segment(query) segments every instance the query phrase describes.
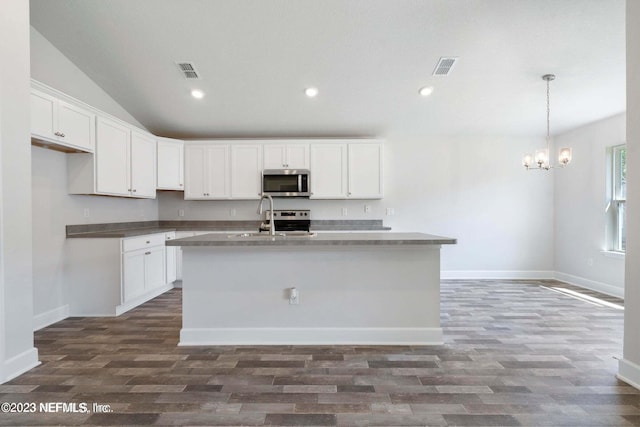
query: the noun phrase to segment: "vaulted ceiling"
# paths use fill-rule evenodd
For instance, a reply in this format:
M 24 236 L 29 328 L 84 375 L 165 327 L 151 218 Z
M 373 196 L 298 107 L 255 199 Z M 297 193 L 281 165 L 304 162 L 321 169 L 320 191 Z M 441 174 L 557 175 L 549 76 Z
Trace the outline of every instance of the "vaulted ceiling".
M 430 138 L 445 135 L 543 135 L 546 131 L 546 85 L 540 76 L 551 72 L 558 77 L 551 84 L 551 128 L 555 134 L 625 110 L 625 59 L 624 0 L 165 0 L 31 0 L 31 25 L 45 37 L 154 134 L 189 138 L 200 137 L 361 136 Z M 458 61 L 448 76 L 432 75 L 439 57 L 458 56 Z M 193 63 L 201 79 L 186 80 L 175 63 L 184 61 Z M 434 86 L 433 95 L 422 98 L 417 92 L 423 86 Z M 316 86 L 320 93 L 314 98 L 305 97 L 304 88 Z M 205 97 L 198 101 L 189 94 L 194 87 L 205 91 Z

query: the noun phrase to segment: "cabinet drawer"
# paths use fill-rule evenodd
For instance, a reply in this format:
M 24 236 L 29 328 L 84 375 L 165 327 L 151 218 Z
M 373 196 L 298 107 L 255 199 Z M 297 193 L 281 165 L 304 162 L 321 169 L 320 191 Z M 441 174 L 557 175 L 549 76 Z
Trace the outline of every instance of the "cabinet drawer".
M 164 246 L 165 237 L 164 233 L 162 234 L 158 234 L 148 235 L 126 238 L 122 240 L 122 251 L 125 252 L 161 245 Z

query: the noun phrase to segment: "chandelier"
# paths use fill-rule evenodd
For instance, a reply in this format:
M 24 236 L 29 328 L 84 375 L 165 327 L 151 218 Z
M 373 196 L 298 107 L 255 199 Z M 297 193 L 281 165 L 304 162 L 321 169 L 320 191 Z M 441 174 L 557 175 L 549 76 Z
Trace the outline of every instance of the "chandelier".
M 546 143 L 546 148 L 542 149 L 536 150 L 535 157 L 530 154 L 526 154 L 523 158 L 523 165 L 527 170 L 531 169 L 546 170 L 556 167 L 563 167 L 570 163 L 571 159 L 571 148 L 565 147 L 560 149 L 558 157 L 559 164 L 555 165 L 551 165 L 550 158 L 550 101 L 550 81 L 555 80 L 555 75 L 551 74 L 545 74 L 541 78 L 546 81 L 547 87 L 547 115 L 546 122 L 547 126 Z

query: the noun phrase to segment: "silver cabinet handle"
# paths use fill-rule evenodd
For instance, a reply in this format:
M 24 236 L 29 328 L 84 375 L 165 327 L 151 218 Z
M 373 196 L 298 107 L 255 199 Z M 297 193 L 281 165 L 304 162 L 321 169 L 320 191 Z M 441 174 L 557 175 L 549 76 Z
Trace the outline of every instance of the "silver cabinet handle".
M 54 135 L 57 136 L 61 136 L 61 133 L 59 132 L 55 132 Z
M 152 253 L 150 252 L 145 252 L 145 255 L 149 255 Z
M 63 133 L 60 134 L 61 137 L 65 137 L 66 135 Z
M 133 192 L 136 192 L 138 190 L 134 189 L 133 188 Z
M 146 244 L 149 244 L 150 242 L 151 241 L 146 241 Z
M 182 187 L 184 185 L 181 183 L 178 185 Z

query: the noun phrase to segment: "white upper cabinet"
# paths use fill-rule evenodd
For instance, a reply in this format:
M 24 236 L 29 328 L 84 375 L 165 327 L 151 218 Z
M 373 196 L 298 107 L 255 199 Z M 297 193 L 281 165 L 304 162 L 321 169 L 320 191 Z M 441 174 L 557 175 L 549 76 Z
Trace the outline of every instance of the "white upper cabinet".
M 135 197 L 155 198 L 156 194 L 156 140 L 154 136 L 149 134 L 133 131 L 131 132 L 131 142 L 130 187 L 131 195 Z
M 266 143 L 263 148 L 264 156 L 264 169 L 309 169 L 309 143 L 298 143 L 276 144 Z
M 362 140 L 355 142 L 320 142 L 311 144 L 311 183 L 312 193 L 311 198 L 324 199 L 381 199 L 383 195 L 383 144 L 376 140 Z
M 157 147 L 157 188 L 164 190 L 184 190 L 184 143 L 180 140 L 165 138 L 158 138 Z
M 310 169 L 311 193 L 311 198 L 320 199 L 341 199 L 347 197 L 347 187 L 348 183 L 347 176 L 347 144 L 343 143 L 312 143 L 310 157 L 311 162 Z
M 226 199 L 230 198 L 230 168 L 229 145 L 211 144 L 186 144 L 184 148 L 185 158 L 185 189 L 184 198 L 188 200 Z
M 229 148 L 226 144 L 207 147 L 206 166 L 205 174 L 206 178 L 207 198 L 224 199 L 230 198 L 230 188 L 231 190 L 230 179 L 231 175 L 229 167 L 230 163 Z
M 129 128 L 121 124 L 105 118 L 98 117 L 97 124 L 97 141 L 95 159 L 97 175 L 96 176 L 96 192 L 100 194 L 127 196 L 131 194 L 130 160 L 131 132 Z
M 383 196 L 383 144 L 376 142 L 371 143 L 348 143 L 348 197 L 356 199 L 381 199 Z
M 256 144 L 231 144 L 231 197 L 235 199 L 258 199 L 261 195 L 261 191 L 262 155 L 262 145 Z
M 156 182 L 155 166 L 156 162 L 156 140 L 152 135 L 141 131 L 133 130 L 120 122 L 99 116 L 97 120 L 96 133 L 96 149 L 95 154 L 68 154 L 67 162 L 68 190 L 70 194 L 92 194 L 144 198 L 155 198 Z
M 190 200 L 227 199 L 259 199 L 261 192 L 262 152 L 262 144 L 254 144 L 225 143 L 221 141 L 203 143 L 185 144 L 185 199 Z
M 34 140 L 55 145 L 64 151 L 72 151 L 93 152 L 95 145 L 95 114 L 80 106 L 59 99 L 53 96 L 32 88 L 31 93 L 31 133 Z

